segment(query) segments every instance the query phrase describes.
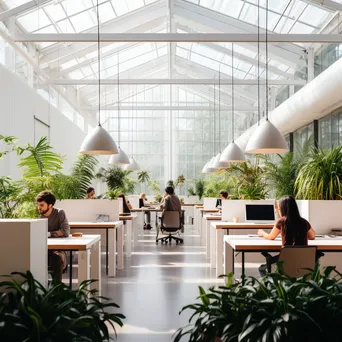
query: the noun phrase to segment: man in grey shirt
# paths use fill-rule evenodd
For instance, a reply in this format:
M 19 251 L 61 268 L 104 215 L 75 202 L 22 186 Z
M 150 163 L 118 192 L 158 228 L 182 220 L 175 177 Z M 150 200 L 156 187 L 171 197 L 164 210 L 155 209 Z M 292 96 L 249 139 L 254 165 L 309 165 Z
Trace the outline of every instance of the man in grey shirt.
M 37 196 L 36 200 L 40 217 L 48 219 L 48 232 L 50 233 L 50 237 L 68 237 L 70 233 L 70 227 L 64 211 L 64 210 L 55 208 L 53 207 L 56 201 L 56 198 L 52 192 L 48 191 L 43 191 Z M 48 264 L 52 274 L 53 279 L 58 283 L 61 283 L 63 271 L 66 267 L 66 255 L 64 251 L 48 251 Z
M 165 189 L 166 194 L 164 195 L 164 199 L 161 205 L 160 204 L 161 209 L 165 209 L 163 211 L 163 215 L 165 211 L 179 211 L 180 217 L 179 215 L 180 218 L 182 214 L 181 207 L 181 203 L 178 197 L 178 196 L 175 195 L 173 187 L 168 186 Z

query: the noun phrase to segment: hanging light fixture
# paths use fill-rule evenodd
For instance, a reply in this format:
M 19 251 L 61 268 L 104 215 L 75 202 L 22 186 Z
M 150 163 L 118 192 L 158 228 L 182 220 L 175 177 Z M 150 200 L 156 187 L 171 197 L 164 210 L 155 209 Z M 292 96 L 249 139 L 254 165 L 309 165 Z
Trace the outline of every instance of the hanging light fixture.
M 132 171 L 140 170 L 140 168 L 138 164 L 133 157 L 131 158 L 129 158 L 129 164 L 128 164 L 124 166 L 124 170 L 134 170 Z
M 268 94 L 269 90 L 268 83 L 268 0 L 266 0 L 266 118 L 265 116 L 266 121 L 259 125 L 249 139 L 245 150 L 247 153 L 260 154 L 271 154 L 287 152 L 289 149 L 286 141 L 284 137 L 281 133 L 269 120 L 268 116 L 269 112 L 268 103 Z M 260 9 L 259 0 L 258 1 L 258 50 L 260 41 L 259 36 L 260 32 L 259 17 Z M 260 86 L 259 60 L 260 58 L 258 54 L 258 89 Z M 260 112 L 260 106 L 259 104 L 260 100 L 258 97 L 258 117 Z
M 235 113 L 235 109 L 234 82 L 234 45 L 232 42 L 232 94 L 231 92 L 232 100 L 232 142 L 226 147 L 221 156 L 220 159 L 221 162 L 245 162 L 246 160 L 245 156 L 243 152 L 240 148 L 234 141 L 235 126 L 234 125 Z
M 120 127 L 120 97 L 119 70 L 119 55 L 118 53 L 117 68 L 118 77 L 117 88 L 117 105 L 118 125 L 118 144 L 119 154 L 113 155 L 110 157 L 109 164 L 119 165 L 123 165 L 130 164 L 130 161 L 128 157 L 124 151 L 120 148 L 120 132 L 121 134 Z
M 98 0 L 97 1 L 97 14 L 98 52 L 98 91 L 99 95 L 98 104 L 99 107 L 98 112 L 98 126 L 91 132 L 87 135 L 83 141 L 79 152 L 82 154 L 103 155 L 109 155 L 118 154 L 119 151 L 113 139 L 109 133 L 101 126 L 101 85 L 100 62 L 100 29 L 99 8 L 99 4 Z
M 219 120 L 219 150 L 221 150 L 221 108 L 220 93 L 221 95 L 221 81 L 220 64 L 219 66 L 219 100 L 218 98 L 219 106 L 219 116 L 218 114 Z M 216 156 L 214 162 L 214 167 L 216 167 L 218 169 L 224 169 L 229 168 L 230 164 L 228 163 L 230 162 L 220 161 L 221 155 L 220 151 Z

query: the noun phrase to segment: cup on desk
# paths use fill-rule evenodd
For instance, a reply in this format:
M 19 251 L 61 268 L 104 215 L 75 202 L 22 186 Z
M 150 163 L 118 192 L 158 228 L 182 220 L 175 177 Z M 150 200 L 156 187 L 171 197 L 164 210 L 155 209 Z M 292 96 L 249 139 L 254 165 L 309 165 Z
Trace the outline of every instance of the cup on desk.
M 233 217 L 233 221 L 234 223 L 238 223 L 239 221 L 239 217 Z

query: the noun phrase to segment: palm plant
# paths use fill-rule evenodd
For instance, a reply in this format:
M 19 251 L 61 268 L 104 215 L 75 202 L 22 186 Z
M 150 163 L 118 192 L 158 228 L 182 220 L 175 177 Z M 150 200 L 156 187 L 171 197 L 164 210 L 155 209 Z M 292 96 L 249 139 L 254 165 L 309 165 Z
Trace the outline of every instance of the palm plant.
M 24 151 L 30 152 L 28 156 L 21 159 L 19 166 L 23 168 L 23 177 L 41 177 L 49 175 L 55 173 L 59 172 L 62 168 L 63 161 L 60 155 L 52 151 L 52 148 L 47 141 L 47 137 L 42 137 L 39 141 L 36 146 L 31 146 L 30 143 Z
M 15 210 L 19 204 L 19 200 L 21 191 L 21 187 L 18 182 L 13 181 L 10 177 L 2 176 L 0 179 L 0 218 L 16 218 Z
M 138 175 L 138 182 L 144 185 L 144 192 L 146 192 L 146 185 L 149 181 L 150 180 L 150 176 L 147 170 L 142 170 L 140 171 L 139 171 L 137 175 Z
M 194 182 L 195 188 L 195 192 L 198 197 L 199 197 L 199 200 L 201 200 L 204 194 L 205 188 L 205 181 L 202 179 L 195 179 Z
M 342 145 L 326 150 L 319 148 L 312 148 L 308 160 L 301 168 L 296 179 L 295 186 L 298 198 L 310 200 L 342 200 L 342 188 L 341 184 L 342 174 Z
M 92 181 L 95 177 L 96 172 L 95 171 L 98 162 L 97 158 L 91 155 L 85 154 L 79 154 L 75 162 L 72 167 L 72 171 L 71 175 L 80 182 L 79 188 L 80 198 L 84 197 L 88 188 L 91 184 Z
M 34 278 L 31 273 L 12 273 L 12 276 L 20 276 L 24 282 L 20 283 L 14 280 L 0 282 L 0 287 L 6 290 L 0 298 L 0 332 L 1 340 L 14 342 L 25 341 L 58 342 L 62 341 L 69 342 L 97 342 L 110 340 L 109 326 L 116 332 L 115 325 L 123 326 L 122 320 L 126 317 L 119 313 L 107 312 L 120 307 L 108 298 L 98 295 L 96 290 L 87 291 L 87 286 L 94 281 L 90 280 L 83 281 L 77 290 L 72 290 L 64 284 L 52 285 L 47 289 Z

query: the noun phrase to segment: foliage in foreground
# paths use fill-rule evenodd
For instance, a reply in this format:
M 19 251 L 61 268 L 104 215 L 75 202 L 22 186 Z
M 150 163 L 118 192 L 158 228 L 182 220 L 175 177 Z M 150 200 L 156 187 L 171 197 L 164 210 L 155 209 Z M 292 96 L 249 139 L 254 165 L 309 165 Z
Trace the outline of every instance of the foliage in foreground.
M 46 290 L 38 281 L 34 279 L 31 273 L 12 273 L 12 275 L 21 277 L 25 280 L 21 283 L 13 279 L 6 281 L 0 282 L 0 288 L 5 288 L 7 292 L 2 293 L 0 299 L 0 331 L 1 341 L 22 342 L 39 342 L 91 342 L 110 341 L 109 326 L 113 329 L 116 337 L 115 324 L 122 326 L 122 319 L 126 318 L 121 314 L 111 312 L 119 306 L 108 298 L 96 295 L 96 290 L 87 291 L 86 286 L 95 281 L 89 280 L 82 282 L 77 290 L 72 290 L 64 284 L 52 285 Z
M 184 335 L 187 341 L 192 342 L 199 341 L 214 342 L 216 337 L 221 337 L 221 341 L 238 342 L 273 342 L 288 341 L 297 342 L 308 341 L 315 342 L 322 341 L 337 342 L 341 341 L 340 326 L 342 319 L 342 276 L 332 267 L 327 267 L 321 275 L 318 265 L 315 270 L 298 279 L 292 278 L 280 273 L 272 273 L 262 279 L 258 279 L 251 277 L 247 278 L 244 285 L 240 283 L 233 284 L 233 274 L 229 274 L 229 281 L 226 286 L 212 287 L 207 291 L 200 287 L 199 302 L 185 306 L 181 311 L 188 310 L 193 311 L 188 326 L 179 329 L 174 336 L 174 342 L 179 342 Z

